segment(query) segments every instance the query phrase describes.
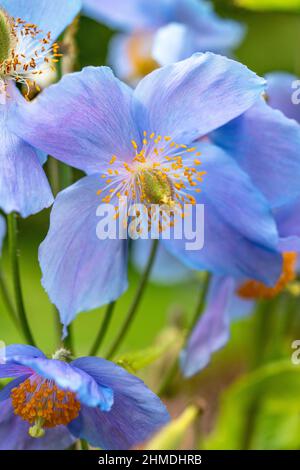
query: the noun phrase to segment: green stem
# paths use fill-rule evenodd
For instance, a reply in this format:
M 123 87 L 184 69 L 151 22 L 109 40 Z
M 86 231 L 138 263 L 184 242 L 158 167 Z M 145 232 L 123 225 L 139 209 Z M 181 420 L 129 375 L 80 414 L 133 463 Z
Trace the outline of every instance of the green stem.
M 97 355 L 97 353 L 101 346 L 106 334 L 112 319 L 114 310 L 116 303 L 117 302 L 113 302 L 108 305 L 108 306 L 101 326 L 95 341 L 90 351 L 89 356 L 93 356 Z
M 10 256 L 11 265 L 13 281 L 14 289 L 17 311 L 21 327 L 25 337 L 29 344 L 35 346 L 35 342 L 29 325 L 26 313 L 23 297 L 21 284 L 19 263 L 17 241 L 17 229 L 16 216 L 13 212 L 13 214 L 8 215 L 8 233 Z
M 0 266 L 0 289 L 2 296 L 3 302 L 10 317 L 16 327 L 19 328 L 19 324 L 16 312 L 13 304 L 10 298 L 10 296 L 3 273 L 3 272 Z
M 270 310 L 274 307 L 274 303 L 263 300 L 258 304 L 255 318 L 254 339 L 254 355 L 252 361 L 252 370 L 257 369 L 260 365 L 264 363 L 268 344 L 268 338 L 266 334 L 269 330 Z M 241 447 L 243 450 L 247 450 L 251 449 L 251 446 L 256 427 L 257 419 L 261 404 L 261 397 L 259 393 L 254 393 L 249 402 L 248 408 L 245 413 L 244 428 L 241 438 Z
M 159 241 L 154 239 L 152 246 L 150 255 L 147 264 L 146 268 L 143 275 L 139 286 L 132 304 L 130 308 L 123 324 L 120 330 L 107 355 L 107 359 L 111 359 L 119 348 L 127 333 L 136 315 L 139 306 L 144 294 L 149 278 L 156 257 Z
M 88 451 L 89 449 L 89 445 L 88 445 L 87 441 L 86 441 L 82 439 L 80 441 L 81 446 L 81 450 L 83 450 Z
M 198 301 L 196 305 L 195 312 L 191 323 L 189 327 L 186 335 L 187 339 L 194 328 L 204 310 L 207 294 L 210 282 L 211 275 L 209 273 L 205 273 L 205 277 L 203 283 L 201 286 L 200 293 Z M 178 366 L 178 362 L 177 357 L 170 369 L 159 388 L 158 395 L 162 396 L 167 393 L 172 383 L 178 372 L 179 367 Z

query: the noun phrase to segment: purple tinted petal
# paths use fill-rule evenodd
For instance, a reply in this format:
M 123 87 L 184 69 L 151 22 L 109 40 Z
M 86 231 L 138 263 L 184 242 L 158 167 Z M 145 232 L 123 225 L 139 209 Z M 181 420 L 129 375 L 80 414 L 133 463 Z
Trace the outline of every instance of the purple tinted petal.
M 6 223 L 4 218 L 0 215 L 0 257 L 1 255 L 3 243 L 5 237 L 6 231 Z
M 235 288 L 235 284 L 232 279 L 220 278 L 215 278 L 210 290 L 207 306 L 203 315 L 198 322 L 189 339 L 186 350 L 182 352 L 181 361 L 181 367 L 183 372 L 186 377 L 191 377 L 209 364 L 212 354 L 224 346 L 227 342 L 229 338 L 229 329 L 230 321 L 227 309 Z
M 132 90 L 117 79 L 108 67 L 87 67 L 83 71 L 65 76 L 59 83 L 48 88 L 26 107 L 19 105 L 15 112 L 14 119 L 20 124 L 16 131 L 20 136 L 33 145 L 70 165 L 89 173 L 100 173 L 104 163 L 108 163 L 114 154 L 123 161 L 129 159 L 135 155 L 131 142 L 134 138 L 139 145 L 140 138 L 131 114 L 132 98 Z
M 125 240 L 114 239 L 98 240 L 96 232 L 99 219 L 96 214 L 97 208 L 101 201 L 96 191 L 103 185 L 103 180 L 97 175 L 84 178 L 58 195 L 51 214 L 50 229 L 45 240 L 40 247 L 39 258 L 43 274 L 42 282 L 52 301 L 59 309 L 62 322 L 65 326 L 69 324 L 79 312 L 96 308 L 118 298 L 127 289 L 127 244 Z
M 43 438 L 35 439 L 28 434 L 28 430 L 30 426 L 27 422 L 22 420 L 20 417 L 15 415 L 10 399 L 0 403 L 0 450 L 64 450 L 71 446 L 75 440 L 66 427 L 62 426 L 46 430 L 46 434 Z
M 259 100 L 254 106 L 243 115 L 218 131 L 214 135 L 215 142 L 226 150 L 250 176 L 255 184 L 268 199 L 273 207 L 280 206 L 294 199 L 300 192 L 300 127 L 296 122 L 285 117 L 282 113 L 271 108 L 263 100 Z
M 25 366 L 15 362 L 14 360 L 15 356 L 22 356 L 31 358 L 44 357 L 46 356 L 38 349 L 34 347 L 26 345 L 20 345 L 16 344 L 14 345 L 10 345 L 0 350 L 0 356 L 1 360 L 0 365 L 0 378 L 18 377 L 29 374 L 30 375 L 32 374 L 32 370 Z
M 250 108 L 264 90 L 265 81 L 239 63 L 210 53 L 196 54 L 187 60 L 156 70 L 142 80 L 135 90 L 135 96 L 141 105 L 137 110 L 137 119 L 141 130 L 148 130 L 164 136 L 170 136 L 178 143 L 188 143 L 214 130 L 240 115 Z
M 85 439 L 92 445 L 108 450 L 119 450 L 128 449 L 147 440 L 151 435 L 168 422 L 169 416 L 165 407 L 157 396 L 147 388 L 142 381 L 111 362 L 96 358 L 87 357 L 75 360 L 72 364 L 93 377 L 99 385 L 106 385 L 114 390 L 114 405 L 109 413 L 104 413 L 83 407 L 79 418 L 69 425 L 71 432 Z
M 31 375 L 24 375 L 22 376 L 17 378 L 11 381 L 8 385 L 4 386 L 2 390 L 0 390 L 0 402 L 1 402 L 10 398 L 10 395 L 13 388 L 17 387 L 27 379 Z

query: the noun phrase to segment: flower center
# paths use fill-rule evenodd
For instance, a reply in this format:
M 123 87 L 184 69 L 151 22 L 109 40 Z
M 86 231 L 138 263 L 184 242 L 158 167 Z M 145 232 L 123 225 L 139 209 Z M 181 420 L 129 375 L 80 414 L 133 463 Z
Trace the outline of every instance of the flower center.
M 151 57 L 151 50 L 152 46 L 153 38 L 151 33 L 144 33 L 136 32 L 130 36 L 127 46 L 127 53 L 133 69 L 132 75 L 130 78 L 134 80 L 145 76 L 153 71 L 159 67 L 158 63 Z
M 270 299 L 276 296 L 286 288 L 286 286 L 296 278 L 296 271 L 297 253 L 291 252 L 287 252 L 283 254 L 283 267 L 281 275 L 274 287 L 269 287 L 262 283 L 254 280 L 247 281 L 237 290 L 237 294 L 241 297 L 245 299 Z
M 61 425 L 66 425 L 79 416 L 80 404 L 73 392 L 60 389 L 53 381 L 43 379 L 38 376 L 34 376 L 22 383 L 11 391 L 11 398 L 15 414 L 19 416 L 26 421 L 33 425 L 29 430 L 29 434 L 33 437 L 42 437 L 45 433 L 44 428 L 52 428 Z
M 27 86 L 27 91 L 32 83 L 36 87 L 37 91 L 40 91 L 36 81 L 41 74 L 55 70 L 55 64 L 61 56 L 58 52 L 58 44 L 51 44 L 51 32 L 43 35 L 36 25 L 28 23 L 19 18 L 16 19 L 8 16 L 3 10 L 0 10 L 0 77 L 4 80 L 10 79 Z

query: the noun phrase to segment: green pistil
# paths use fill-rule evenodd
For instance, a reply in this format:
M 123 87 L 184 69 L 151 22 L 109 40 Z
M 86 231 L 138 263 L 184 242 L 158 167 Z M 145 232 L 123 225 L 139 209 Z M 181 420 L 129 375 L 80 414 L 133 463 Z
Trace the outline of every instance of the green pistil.
M 155 204 L 168 204 L 172 201 L 173 197 L 173 190 L 170 182 L 166 176 L 161 174 L 159 171 L 145 171 L 142 176 L 142 187 L 144 194 L 150 203 Z
M 45 433 L 45 431 L 43 427 L 44 421 L 42 418 L 38 418 L 35 420 L 35 424 L 31 427 L 29 429 L 29 435 L 33 438 L 40 438 L 44 437 Z
M 0 64 L 2 63 L 8 58 L 10 54 L 12 38 L 11 35 L 11 26 L 8 18 L 6 14 L 0 9 Z

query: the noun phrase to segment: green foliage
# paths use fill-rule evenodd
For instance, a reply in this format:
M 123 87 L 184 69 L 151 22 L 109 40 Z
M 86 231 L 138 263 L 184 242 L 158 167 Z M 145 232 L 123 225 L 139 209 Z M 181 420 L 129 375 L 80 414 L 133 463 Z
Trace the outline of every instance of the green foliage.
M 0 64 L 8 58 L 11 46 L 11 35 L 10 26 L 7 18 L 5 14 L 0 10 Z
M 300 10 L 300 0 L 236 0 L 236 3 L 240 6 L 248 8 L 254 10 L 269 10 L 290 11 L 296 11 Z
M 228 389 L 223 397 L 220 408 L 220 415 L 214 432 L 208 438 L 205 443 L 205 447 L 211 449 L 241 449 L 243 445 L 243 438 L 245 431 L 245 419 L 254 400 L 258 400 L 259 405 L 256 410 L 258 414 L 255 424 L 255 432 L 251 446 L 256 449 L 286 448 L 291 449 L 299 447 L 300 442 L 299 429 L 300 421 L 299 417 L 300 409 L 300 369 L 285 360 L 267 365 L 250 374 L 245 376 Z

